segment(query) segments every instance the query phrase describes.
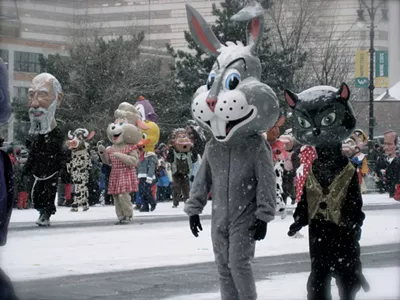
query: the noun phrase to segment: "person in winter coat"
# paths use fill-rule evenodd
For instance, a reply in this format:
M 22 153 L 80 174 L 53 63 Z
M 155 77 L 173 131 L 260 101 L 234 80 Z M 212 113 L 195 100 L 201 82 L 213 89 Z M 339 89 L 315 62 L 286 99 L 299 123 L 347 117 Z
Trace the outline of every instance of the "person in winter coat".
M 171 165 L 166 159 L 168 151 L 168 146 L 161 142 L 157 148 L 156 153 L 158 157 L 157 182 L 157 202 L 169 201 L 171 196 L 171 188 L 172 176 Z
M 400 194 L 400 157 L 396 156 L 396 152 L 398 141 L 398 136 L 396 132 L 392 131 L 389 131 L 384 134 L 384 146 L 385 152 L 387 156 L 387 164 L 385 173 L 386 179 L 386 188 L 389 193 L 389 197 L 394 198 L 399 201 L 400 199 L 396 199 L 395 194 Z
M 92 150 L 91 151 L 91 158 L 92 168 L 90 169 L 88 186 L 89 190 L 89 205 L 92 206 L 98 204 L 100 201 L 100 181 L 101 165 L 101 161 L 96 151 Z
M 14 189 L 13 168 L 9 156 L 4 151 L 0 150 L 0 246 L 5 246 L 7 241 L 8 227 L 12 212 L 14 196 Z M 2 125 L 8 121 L 11 111 L 9 104 L 8 83 L 8 73 L 2 60 L 0 57 L 0 124 Z M 0 267 L 0 300 L 17 300 L 13 286 L 10 280 Z
M 201 158 L 203 155 L 205 149 L 205 145 L 207 141 L 203 131 L 201 127 L 193 120 L 188 120 L 186 124 L 186 131 L 188 135 L 193 144 L 193 148 L 197 155 L 194 160 L 192 170 L 190 175 L 189 176 L 190 186 L 192 186 L 192 184 L 200 166 L 201 162 Z

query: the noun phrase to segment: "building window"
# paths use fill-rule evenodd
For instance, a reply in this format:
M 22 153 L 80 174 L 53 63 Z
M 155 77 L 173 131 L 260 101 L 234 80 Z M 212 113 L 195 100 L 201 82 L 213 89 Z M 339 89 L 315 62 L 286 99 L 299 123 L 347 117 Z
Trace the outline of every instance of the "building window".
M 0 49 L 0 56 L 4 62 L 6 66 L 7 70 L 8 70 L 9 55 L 9 51 L 4 49 Z
M 23 102 L 27 101 L 28 93 L 28 88 L 26 87 L 22 87 L 14 86 L 13 89 L 13 97 L 16 101 L 20 103 L 25 103 Z
M 39 61 L 40 54 L 38 53 L 23 52 L 15 51 L 14 54 L 14 71 L 29 72 L 36 73 L 40 73 L 41 69 Z

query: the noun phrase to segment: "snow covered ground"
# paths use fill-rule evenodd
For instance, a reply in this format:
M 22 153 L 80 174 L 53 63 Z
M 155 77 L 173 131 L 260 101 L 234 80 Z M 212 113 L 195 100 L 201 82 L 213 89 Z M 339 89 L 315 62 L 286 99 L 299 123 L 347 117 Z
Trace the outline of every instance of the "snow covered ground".
M 66 207 L 58 207 L 57 212 L 51 219 L 52 222 L 78 221 L 115 220 L 115 210 L 113 206 L 107 206 L 99 207 L 92 207 L 86 212 L 81 211 L 77 212 L 70 212 L 70 209 Z M 172 202 L 165 203 L 159 203 L 156 210 L 150 213 L 142 213 L 135 211 L 134 213 L 136 218 L 162 216 L 173 216 L 186 215 L 183 211 L 183 203 L 177 208 L 172 208 Z M 365 206 L 372 205 L 396 205 L 400 207 L 400 202 L 397 202 L 386 195 L 376 194 L 368 194 L 363 196 Z M 11 222 L 26 222 L 33 223 L 38 217 L 37 211 L 33 209 L 27 210 L 14 210 L 12 215 Z M 211 202 L 209 202 L 205 208 L 203 214 L 207 215 L 211 215 Z M 294 208 L 296 205 L 289 205 L 288 208 Z
M 307 299 L 306 286 L 307 279 L 309 274 L 307 273 L 298 273 L 296 274 L 286 274 L 273 276 L 266 280 L 261 281 L 257 283 L 257 291 L 259 296 L 259 300 L 300 300 Z M 365 269 L 364 273 L 371 286 L 371 290 L 366 294 L 362 289 L 357 295 L 357 299 L 364 300 L 396 300 L 400 299 L 400 288 L 398 283 L 400 276 L 400 268 L 384 268 L 380 269 Z M 163 300 L 185 300 L 189 299 L 204 300 L 219 300 L 220 296 L 219 293 L 209 293 L 205 294 L 198 294 L 188 295 L 170 298 L 166 298 Z M 332 293 L 333 299 L 339 299 L 337 288 L 334 280 L 332 280 Z
M 1 249 L 1 255 L 3 259 L 1 265 L 13 280 L 20 281 L 61 276 L 100 273 L 156 267 L 179 265 L 213 261 L 213 255 L 210 234 L 210 221 L 203 221 L 203 231 L 198 238 L 194 238 L 189 230 L 188 221 L 182 222 L 135 224 L 128 226 L 122 226 L 67 228 L 44 228 L 35 230 L 17 231 L 10 231 L 7 245 Z M 367 216 L 363 228 L 362 246 L 367 246 L 400 242 L 400 221 L 398 208 L 392 210 L 366 211 Z M 256 257 L 294 253 L 308 252 L 307 229 L 302 229 L 305 239 L 295 239 L 287 237 L 288 228 L 292 221 L 290 216 L 283 220 L 278 218 L 268 225 L 267 239 L 257 244 Z

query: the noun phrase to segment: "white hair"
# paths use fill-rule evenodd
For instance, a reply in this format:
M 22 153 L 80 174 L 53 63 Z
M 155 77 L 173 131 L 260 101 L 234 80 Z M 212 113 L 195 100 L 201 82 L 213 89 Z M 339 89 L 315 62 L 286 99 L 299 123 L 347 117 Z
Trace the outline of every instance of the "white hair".
M 48 83 L 48 81 L 52 82 L 54 94 L 54 96 L 56 96 L 63 93 L 62 87 L 60 83 L 57 79 L 56 77 L 49 73 L 41 73 L 39 74 L 33 78 L 32 83 L 33 85 L 37 84 L 41 84 L 47 81 Z

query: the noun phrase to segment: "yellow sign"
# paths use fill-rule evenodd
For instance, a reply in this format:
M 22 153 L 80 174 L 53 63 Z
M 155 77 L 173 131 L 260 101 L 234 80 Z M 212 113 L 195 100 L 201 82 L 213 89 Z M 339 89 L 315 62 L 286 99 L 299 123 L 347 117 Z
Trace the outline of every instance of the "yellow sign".
M 369 73 L 369 53 L 367 50 L 363 50 L 361 51 L 357 51 L 356 56 L 356 77 L 368 77 Z

